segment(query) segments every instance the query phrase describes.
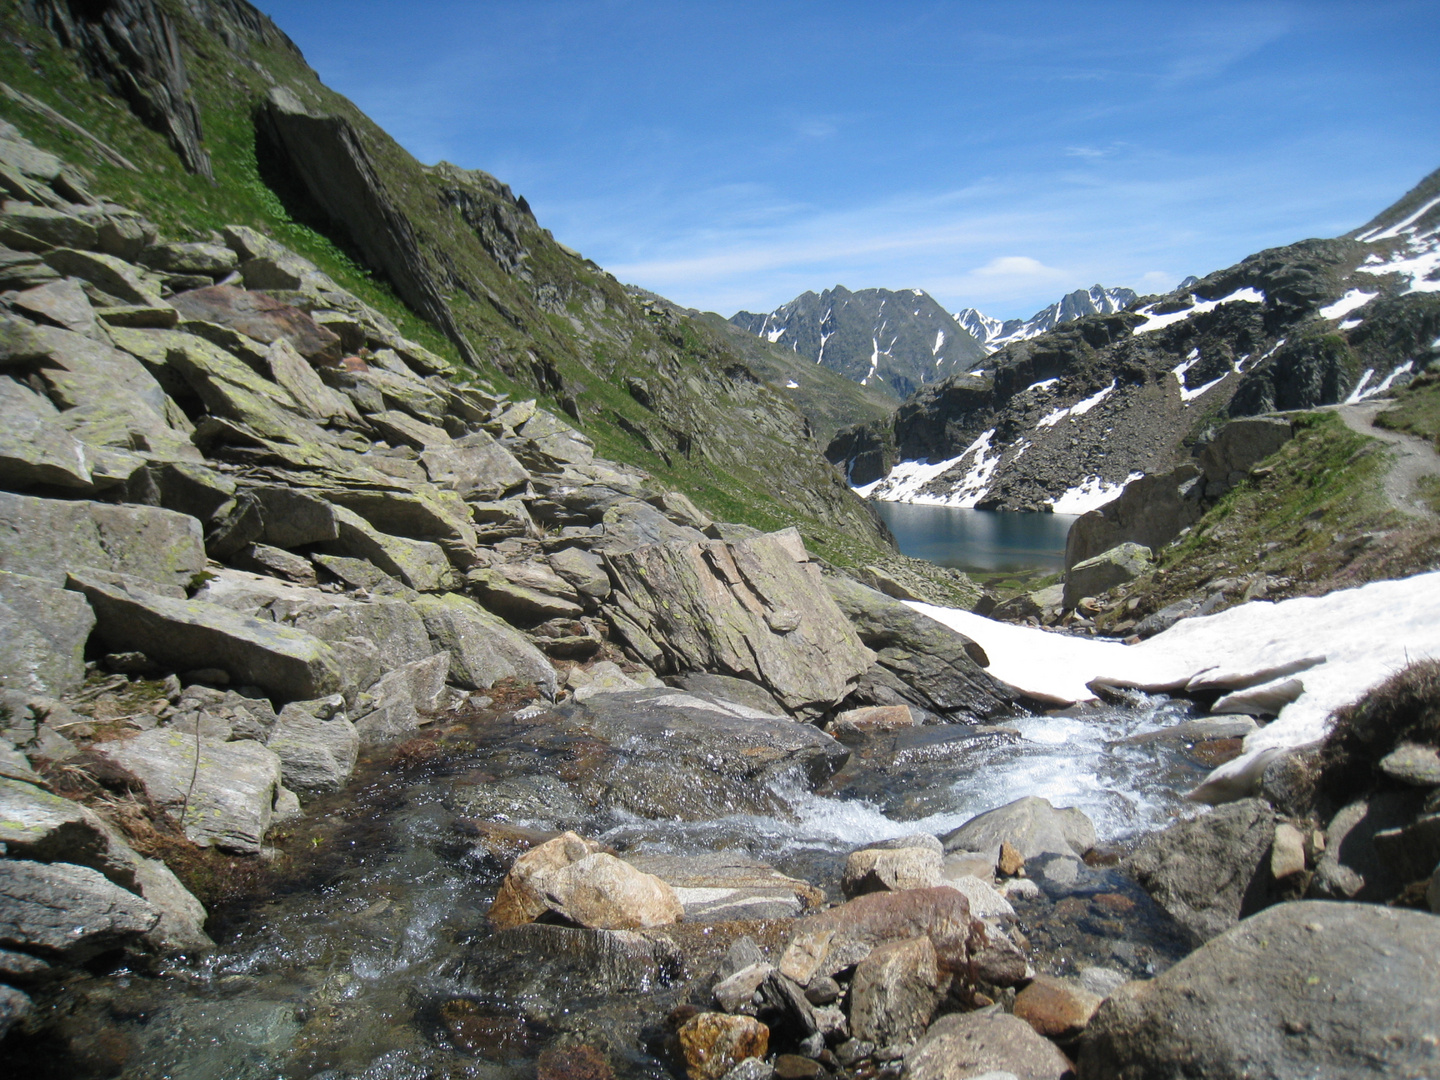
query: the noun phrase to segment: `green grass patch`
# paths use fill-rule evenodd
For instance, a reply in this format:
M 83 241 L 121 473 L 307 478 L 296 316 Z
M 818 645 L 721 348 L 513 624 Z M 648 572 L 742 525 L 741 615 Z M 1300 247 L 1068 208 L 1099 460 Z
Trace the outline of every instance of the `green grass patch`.
M 1422 376 L 1401 394 L 1396 405 L 1378 415 L 1373 423 L 1388 430 L 1411 434 L 1424 438 L 1440 449 L 1440 376 Z

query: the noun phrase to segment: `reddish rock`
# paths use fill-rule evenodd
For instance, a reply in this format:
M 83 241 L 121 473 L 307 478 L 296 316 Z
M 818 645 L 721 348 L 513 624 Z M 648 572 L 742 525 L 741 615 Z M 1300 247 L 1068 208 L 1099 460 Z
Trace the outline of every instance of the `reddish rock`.
M 883 1045 L 912 1043 L 927 1027 L 946 984 L 937 967 L 935 950 L 928 937 L 918 937 L 907 941 L 893 942 L 877 947 L 857 966 L 850 990 L 850 1025 L 854 1037 Z
M 962 971 L 969 958 L 967 943 L 973 928 L 967 899 L 958 891 L 945 887 L 868 894 L 816 915 L 801 919 L 780 961 L 780 971 L 801 985 L 807 985 L 814 976 L 830 976 L 865 959 L 877 945 L 925 936 L 932 942 L 941 972 Z
M 605 1058 L 598 1050 L 587 1044 L 559 1049 L 550 1049 L 541 1054 L 537 1063 L 537 1080 L 613 1080 L 613 1072 Z
M 763 1058 L 768 1051 L 769 1027 L 752 1017 L 717 1013 L 700 1013 L 686 1022 L 678 1031 L 678 1037 L 690 1080 L 718 1080 L 735 1065 L 749 1057 Z
M 1041 975 L 1036 977 L 1017 997 L 1014 1004 L 1013 1014 L 1031 1025 L 1037 1033 L 1062 1042 L 1075 1038 L 1085 1029 L 1102 1000 L 1098 995 L 1053 977 Z
M 998 868 L 1002 875 L 1012 877 L 1018 875 L 1024 869 L 1025 861 L 1023 856 L 1017 848 L 1010 842 L 1006 841 L 1001 844 L 999 853 Z
M 316 323 L 305 311 L 282 303 L 263 293 L 234 287 L 220 285 L 184 292 L 171 297 L 170 302 L 187 319 L 220 324 L 265 344 L 284 338 L 310 363 L 334 366 L 341 362 L 340 337 Z

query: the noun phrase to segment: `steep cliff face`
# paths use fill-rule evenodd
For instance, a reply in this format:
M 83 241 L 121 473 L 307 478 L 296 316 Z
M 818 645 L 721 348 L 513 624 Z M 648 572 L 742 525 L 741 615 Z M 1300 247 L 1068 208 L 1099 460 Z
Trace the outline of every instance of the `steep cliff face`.
M 275 235 L 436 351 L 461 363 L 460 378 L 484 378 L 501 390 L 533 394 L 580 425 L 606 455 L 651 470 L 719 516 L 770 528 L 798 524 L 823 555 L 852 562 L 887 544 L 883 528 L 823 458 L 808 421 L 780 386 L 753 370 L 725 332 L 685 311 L 644 302 L 589 260 L 558 243 L 504 184 L 479 171 L 418 163 L 351 103 L 323 86 L 293 44 L 263 14 L 240 0 L 21 0 L 0 7 L 0 77 L 17 92 L 0 103 L 0 113 L 68 159 L 86 164 L 94 190 L 136 208 L 171 234 L 203 238 L 225 224 L 246 224 Z M 35 125 L 36 109 L 49 109 L 71 123 Z M 133 172 L 115 160 L 143 163 Z
M 1220 419 L 1362 399 L 1406 382 L 1440 347 L 1440 175 L 1434 174 L 1364 229 L 1340 239 L 1312 240 L 1261 252 L 1163 297 L 1144 298 L 1125 312 L 1079 319 L 1038 337 L 1009 345 L 990 357 L 983 378 L 963 374 L 917 392 L 887 421 L 840 431 L 826 452 L 855 485 L 872 497 L 999 509 L 1048 509 L 1076 514 L 1104 502 L 1135 475 L 1164 472 L 1190 457 L 1190 446 Z

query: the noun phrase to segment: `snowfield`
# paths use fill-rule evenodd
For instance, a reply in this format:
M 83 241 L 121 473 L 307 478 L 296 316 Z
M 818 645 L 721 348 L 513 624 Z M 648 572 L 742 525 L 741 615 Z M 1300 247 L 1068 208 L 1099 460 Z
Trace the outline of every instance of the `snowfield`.
M 1245 755 L 1212 773 L 1218 781 L 1242 772 L 1266 750 L 1289 748 L 1318 740 L 1326 733 L 1328 717 L 1415 660 L 1440 658 L 1440 571 L 1398 580 L 1377 582 L 1320 597 L 1246 603 L 1214 615 L 1186 619 L 1161 634 L 1133 646 L 1001 623 L 965 611 L 912 602 L 909 606 L 976 641 L 990 657 L 989 673 L 1033 696 L 1061 705 L 1095 698 L 1086 684 L 1093 681 L 1157 692 L 1208 689 L 1235 690 L 1230 698 L 1270 693 L 1292 698 L 1273 721 L 1245 739 Z

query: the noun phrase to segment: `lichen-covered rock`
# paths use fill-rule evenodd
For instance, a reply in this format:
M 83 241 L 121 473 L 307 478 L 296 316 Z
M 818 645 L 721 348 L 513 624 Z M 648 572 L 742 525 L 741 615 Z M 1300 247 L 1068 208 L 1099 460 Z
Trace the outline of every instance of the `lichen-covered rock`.
M 193 518 L 156 507 L 56 500 L 0 492 L 0 570 L 28 575 L 64 586 L 67 572 L 90 568 L 129 575 L 165 585 L 188 585 L 207 564 L 199 523 Z
M 469 599 L 453 593 L 421 595 L 410 604 L 420 616 L 432 640 L 451 655 L 450 677 L 457 685 L 471 689 L 488 688 L 501 679 L 512 678 L 537 684 L 548 697 L 555 694 L 556 672 L 545 656 L 519 632 Z
M 388 741 L 412 733 L 421 726 L 433 720 L 433 712 L 445 706 L 446 680 L 451 661 L 448 651 L 388 671 L 363 697 L 356 707 L 354 724 L 362 742 L 368 744 Z
M 100 745 L 96 752 L 132 773 L 140 780 L 151 800 L 175 816 L 192 842 L 250 854 L 258 852 L 269 826 L 282 775 L 280 757 L 260 743 L 249 740 L 225 742 L 158 727 L 125 740 Z
M 58 697 L 78 686 L 84 679 L 84 650 L 96 618 L 84 597 L 36 577 L 0 570 L 0 687 Z
M 687 1020 L 679 1029 L 678 1036 L 689 1080 L 719 1080 L 743 1060 L 754 1058 L 764 1058 L 768 1052 L 769 1027 L 752 1017 L 714 1013 L 701 1013 Z
M 345 507 L 335 506 L 334 511 L 338 534 L 337 538 L 322 545 L 322 550 L 335 554 L 366 560 L 420 592 L 439 591 L 452 581 L 452 573 L 449 562 L 443 550 L 433 543 L 408 539 L 381 532 L 359 514 Z
M 1124 542 L 1100 554 L 1075 564 L 1066 573 L 1063 604 L 1066 609 L 1073 609 L 1082 598 L 1101 595 L 1116 586 L 1135 579 L 1145 572 L 1153 563 L 1151 549 L 1132 542 Z
M 530 473 L 487 433 L 475 432 L 449 443 L 423 449 L 420 459 L 431 481 L 438 486 L 455 492 L 467 501 L 491 501 L 500 499 L 524 485 L 530 478 Z
M 26 488 L 36 485 L 46 485 L 82 491 L 93 490 L 94 486 L 85 446 L 69 432 L 54 404 L 26 386 L 6 376 L 0 379 L 0 410 L 7 420 L 0 432 L 0 481 L 13 488 Z

